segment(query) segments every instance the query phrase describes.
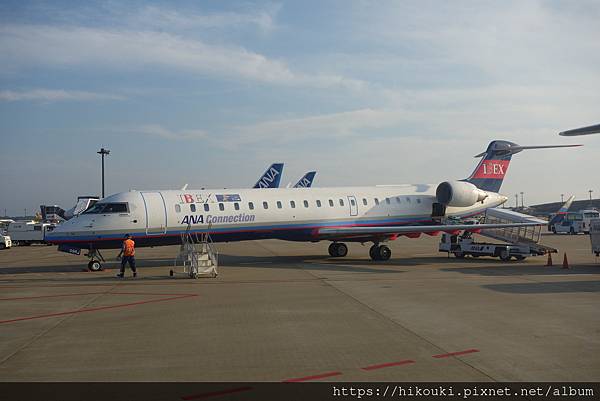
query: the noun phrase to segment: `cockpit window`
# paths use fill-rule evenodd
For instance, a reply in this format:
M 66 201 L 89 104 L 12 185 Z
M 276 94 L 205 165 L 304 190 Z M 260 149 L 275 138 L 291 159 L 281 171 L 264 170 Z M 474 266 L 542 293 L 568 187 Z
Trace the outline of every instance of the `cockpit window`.
M 83 213 L 86 214 L 98 214 L 119 213 L 128 213 L 128 203 L 97 203 L 92 207 Z

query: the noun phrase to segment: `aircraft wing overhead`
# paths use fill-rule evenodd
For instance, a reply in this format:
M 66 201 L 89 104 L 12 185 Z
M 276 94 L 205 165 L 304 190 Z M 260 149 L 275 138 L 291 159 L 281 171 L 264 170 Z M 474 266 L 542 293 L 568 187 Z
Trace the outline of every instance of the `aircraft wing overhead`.
M 492 229 L 516 227 L 538 226 L 546 224 L 545 222 L 529 222 L 525 223 L 487 224 L 459 224 L 437 225 L 404 226 L 374 227 L 353 227 L 325 228 L 319 229 L 319 234 L 323 236 L 342 236 L 346 237 L 372 235 L 388 235 L 408 233 L 422 233 L 441 232 L 468 231 L 475 232 L 487 229 Z
M 575 129 L 564 131 L 559 133 L 559 135 L 564 136 L 572 136 L 585 135 L 596 134 L 600 133 L 600 124 L 596 124 L 598 125 L 594 125 Z

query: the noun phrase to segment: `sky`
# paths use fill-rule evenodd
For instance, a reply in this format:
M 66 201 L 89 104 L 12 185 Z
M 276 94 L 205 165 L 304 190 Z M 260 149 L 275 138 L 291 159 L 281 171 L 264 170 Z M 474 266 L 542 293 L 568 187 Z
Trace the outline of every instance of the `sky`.
M 580 199 L 600 196 L 599 135 L 570 138 L 557 136 L 559 131 L 600 123 L 600 3 L 596 1 L 337 1 L 271 2 L 233 1 L 96 2 L 60 1 L 45 2 L 3 1 L 0 5 L 0 214 L 18 215 L 39 208 L 39 204 L 57 204 L 68 210 L 79 195 L 101 194 L 100 156 L 96 153 L 102 146 L 112 151 L 106 160 L 106 194 L 135 189 L 153 189 L 251 187 L 271 162 L 286 162 L 282 184 L 295 181 L 308 170 L 318 170 L 315 187 L 440 182 L 468 177 L 478 161 L 472 157 L 483 151 L 491 140 L 504 139 L 523 145 L 582 143 L 582 148 L 530 151 L 515 155 L 501 190 L 514 203 L 514 193 L 524 192 L 525 205 L 560 200 L 560 194 L 574 194 Z

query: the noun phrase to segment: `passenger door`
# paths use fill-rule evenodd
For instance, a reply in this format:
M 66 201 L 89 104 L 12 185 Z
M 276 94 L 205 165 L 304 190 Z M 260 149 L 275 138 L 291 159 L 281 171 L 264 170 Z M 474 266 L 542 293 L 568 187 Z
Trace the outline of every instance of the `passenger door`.
M 350 216 L 357 216 L 358 214 L 358 205 L 355 196 L 347 196 L 349 202 L 350 212 Z
M 142 192 L 141 194 L 144 201 L 146 216 L 146 235 L 160 235 L 166 233 L 167 221 L 165 202 L 160 192 Z

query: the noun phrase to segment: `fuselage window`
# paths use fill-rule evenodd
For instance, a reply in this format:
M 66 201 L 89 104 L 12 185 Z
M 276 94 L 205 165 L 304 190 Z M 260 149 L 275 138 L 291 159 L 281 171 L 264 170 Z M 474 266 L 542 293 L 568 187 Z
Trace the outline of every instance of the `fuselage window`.
M 412 200 L 408 197 L 406 197 L 406 201 L 410 203 L 411 201 Z
M 316 200 L 316 203 L 317 207 L 321 207 L 322 205 L 320 200 Z
M 334 204 L 333 200 L 329 199 L 329 204 L 331 208 L 332 206 L 333 208 Z
M 375 205 L 379 205 L 379 199 L 378 198 L 374 198 Z
M 303 203 L 305 208 L 308 208 L 309 206 L 309 204 L 307 200 L 304 200 Z
M 248 206 L 250 210 L 254 210 L 254 206 L 253 202 L 249 202 L 248 205 Z
M 223 203 L 219 203 L 219 209 L 220 211 L 224 211 L 225 208 Z
M 239 203 L 235 202 L 234 204 L 234 208 L 235 210 L 239 210 L 240 208 Z
M 281 201 L 277 201 L 277 208 L 280 209 L 282 208 L 282 203 Z
M 365 198 L 363 198 L 362 201 L 363 201 L 363 205 L 365 205 L 365 207 L 368 203 L 367 199 Z
M 291 208 L 295 208 L 296 206 L 295 201 L 291 200 L 290 202 L 290 206 Z
M 195 204 L 190 204 L 190 208 L 191 212 L 196 212 L 196 208 Z
M 210 205 L 208 203 L 204 203 L 204 210 L 205 212 L 209 212 L 210 210 Z
M 421 199 L 419 198 L 416 199 L 417 203 L 421 203 Z
M 179 204 L 177 204 L 176 203 L 175 208 L 176 213 L 180 213 L 181 212 L 181 208 Z
M 263 207 L 264 209 L 268 209 L 268 202 L 264 201 L 263 202 Z
M 339 202 L 340 206 L 344 207 L 342 206 L 344 206 L 344 202 L 343 199 L 339 199 Z
M 350 202 L 352 206 L 355 206 L 355 200 L 354 199 L 350 199 Z
M 401 202 L 401 201 L 400 197 L 396 197 L 396 200 L 399 205 Z
M 391 201 L 389 197 L 385 199 L 387 205 L 388 203 L 388 206 L 391 202 Z

